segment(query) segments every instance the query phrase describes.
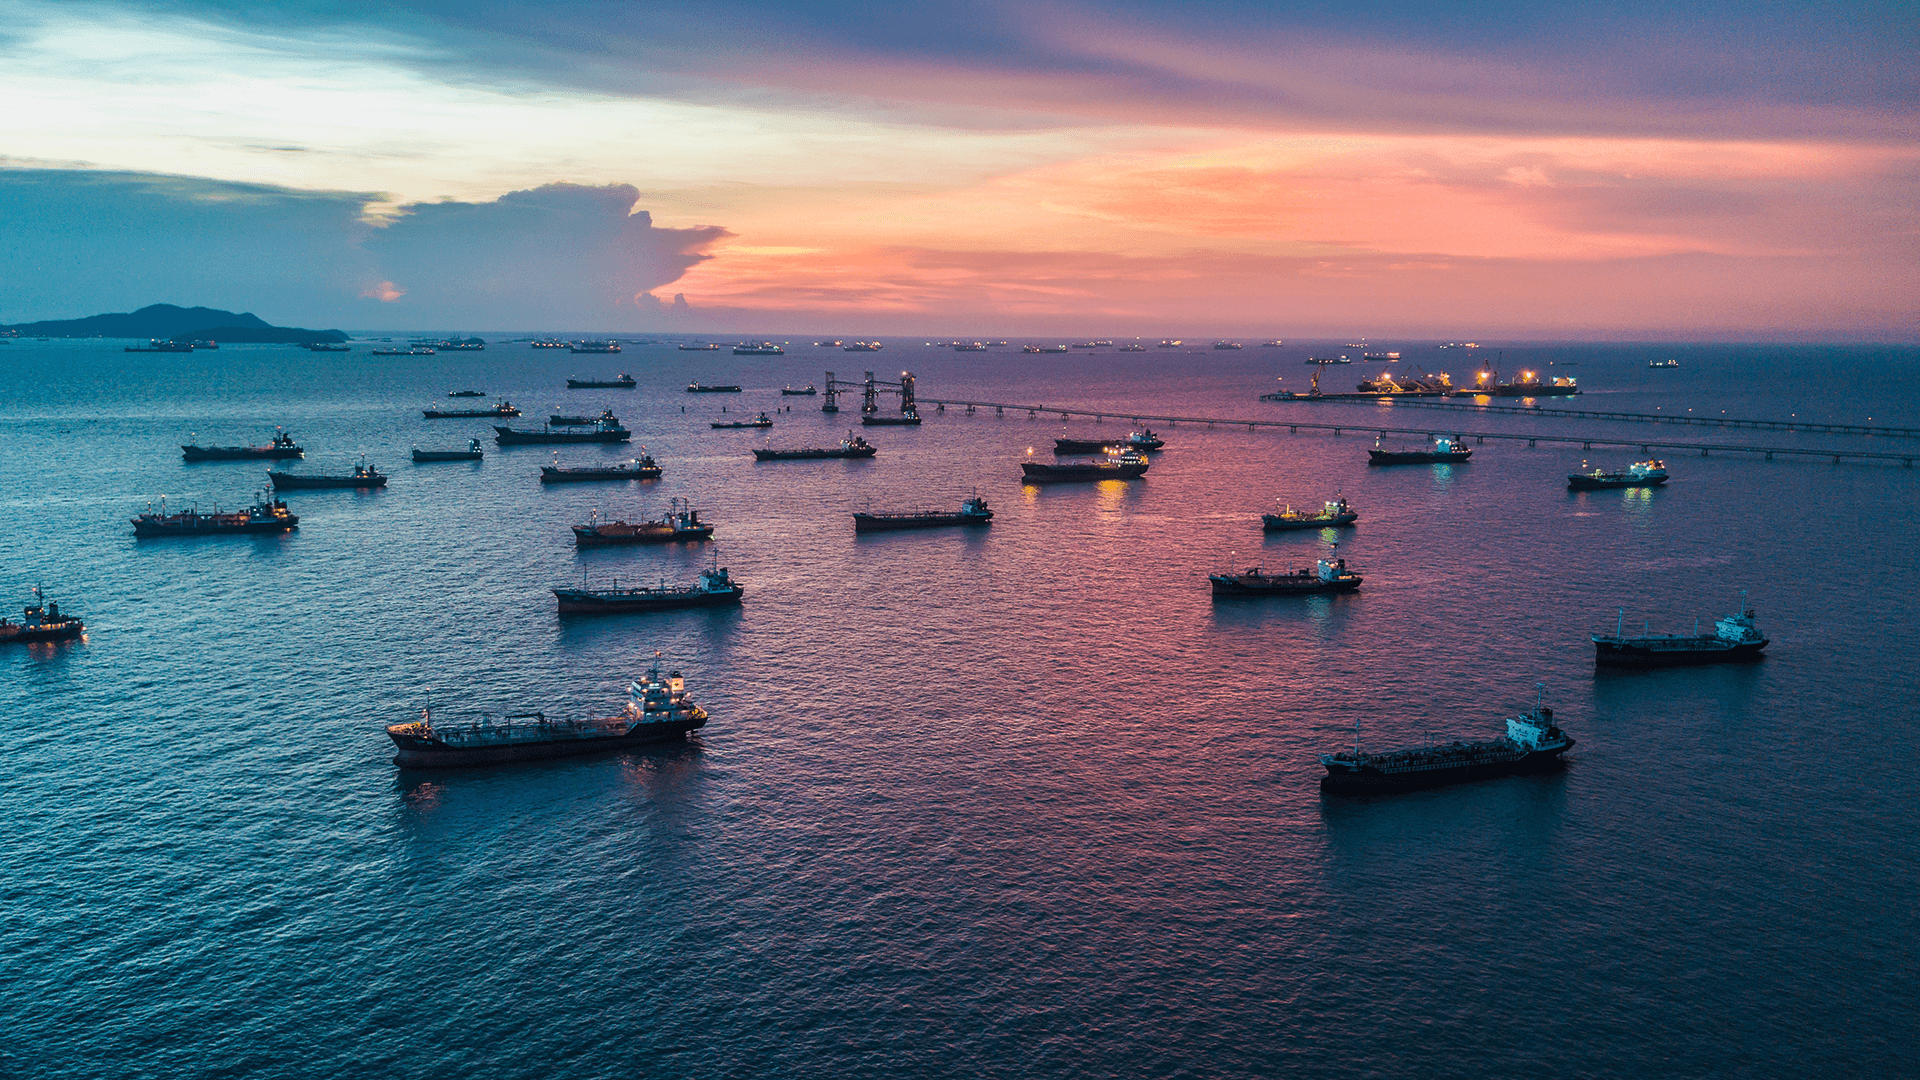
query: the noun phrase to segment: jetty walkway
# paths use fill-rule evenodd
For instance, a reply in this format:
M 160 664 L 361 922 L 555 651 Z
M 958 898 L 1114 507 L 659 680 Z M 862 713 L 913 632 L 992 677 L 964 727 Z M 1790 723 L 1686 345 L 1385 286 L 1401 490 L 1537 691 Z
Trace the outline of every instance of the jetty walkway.
M 1249 430 L 1325 431 L 1337 437 L 1349 432 L 1406 435 L 1430 439 L 1441 433 L 1485 444 L 1488 440 L 1563 445 L 1638 448 L 1641 453 L 1677 452 L 1711 456 L 1715 453 L 1758 455 L 1769 461 L 1779 457 L 1826 458 L 1837 464 L 1846 461 L 1897 461 L 1909 469 L 1920 454 L 1920 447 L 1906 452 L 1889 452 L 1715 443 L 1677 442 L 1578 435 L 1549 435 L 1465 430 L 1455 427 L 1399 427 L 1365 423 L 1323 423 L 1288 420 L 1181 416 L 1029 404 L 920 397 L 919 402 L 945 412 L 949 406 L 964 408 L 968 414 L 991 408 L 997 416 L 1022 412 L 1035 420 L 1044 415 L 1068 419 L 1080 416 L 1098 421 L 1124 419 L 1136 424 L 1149 422 L 1174 427 L 1185 424 L 1207 427 L 1245 427 Z M 1539 410 L 1492 410 L 1495 416 L 1535 416 Z
M 1911 438 L 1920 438 L 1920 428 L 1841 424 L 1795 420 L 1757 420 L 1687 414 L 1613 412 L 1552 406 L 1505 406 L 1475 402 L 1447 401 L 1409 394 L 1366 397 L 1345 395 L 1334 397 L 1284 399 L 1283 404 L 1323 404 L 1372 406 L 1386 400 L 1395 408 L 1416 408 L 1470 411 L 1491 415 L 1538 416 L 1590 419 L 1618 422 L 1655 423 L 1743 429 Z M 1278 400 L 1263 395 L 1261 401 Z

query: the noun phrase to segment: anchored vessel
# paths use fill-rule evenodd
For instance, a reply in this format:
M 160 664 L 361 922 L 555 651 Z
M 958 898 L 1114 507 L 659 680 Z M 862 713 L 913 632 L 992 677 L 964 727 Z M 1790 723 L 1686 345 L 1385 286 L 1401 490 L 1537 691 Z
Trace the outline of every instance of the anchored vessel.
M 670 512 L 662 520 L 631 523 L 623 521 L 601 522 L 596 511 L 588 524 L 572 526 L 577 547 L 626 545 L 683 541 L 703 541 L 712 537 L 713 527 L 699 519 L 698 512 L 677 498 L 670 502 Z
M 576 755 L 684 737 L 705 725 L 709 715 L 689 698 L 682 675 L 676 670 L 661 674 L 657 654 L 654 665 L 630 686 L 627 707 L 617 716 L 584 720 L 550 720 L 541 713 L 510 714 L 496 724 L 490 719 L 462 724 L 435 724 L 430 711 L 422 710 L 422 721 L 387 726 L 387 732 L 397 748 L 394 763 L 402 767 L 471 766 Z
M 36 603 L 23 608 L 23 620 L 17 624 L 0 616 L 0 644 L 48 642 L 78 637 L 85 630 L 81 617 L 61 614 L 57 602 L 47 603 L 40 588 L 36 585 L 33 590 Z
M 450 398 L 476 398 L 486 396 L 485 391 L 479 390 L 460 390 L 450 392 L 446 395 Z
M 1535 371 L 1525 370 L 1508 382 L 1498 382 L 1497 374 L 1487 369 L 1483 369 L 1477 374 L 1474 386 L 1454 391 L 1457 396 L 1487 395 L 1497 397 L 1534 397 L 1569 396 L 1581 394 L 1576 379 L 1569 377 L 1542 378 Z
M 1571 490 L 1588 490 L 1660 486 L 1669 480 L 1662 460 L 1652 459 L 1647 461 L 1634 463 L 1624 471 L 1610 473 L 1597 468 L 1585 473 L 1569 474 L 1567 487 Z
M 496 442 L 501 445 L 588 443 L 610 443 L 630 441 L 631 433 L 615 419 L 603 418 L 594 423 L 590 430 L 576 430 L 556 431 L 549 426 L 539 430 L 524 430 L 495 425 Z
M 754 453 L 757 461 L 802 460 L 836 458 L 872 458 L 877 452 L 877 448 L 864 439 L 850 433 L 837 447 L 789 449 L 755 448 Z
M 384 487 L 389 477 L 362 463 L 355 466 L 352 474 L 343 476 L 325 475 L 294 474 L 270 470 L 268 474 L 275 490 L 351 488 L 360 489 Z
M 483 459 L 483 453 L 478 439 L 471 439 L 466 450 L 425 451 L 415 448 L 411 451 L 413 461 L 417 463 L 456 461 L 478 461 Z
M 916 411 L 908 411 L 896 416 L 869 414 L 863 415 L 861 420 L 862 426 L 916 426 L 922 424 L 922 419 Z
M 710 385 L 694 383 L 689 383 L 686 393 L 740 393 L 742 388 L 738 385 Z
M 611 354 L 621 352 L 620 344 L 616 341 L 583 341 L 568 344 L 569 353 L 582 354 Z M 628 377 L 623 375 L 622 379 L 627 379 L 625 386 L 630 387 L 634 384 Z M 613 384 L 582 384 L 586 385 L 615 385 Z M 569 380 L 570 386 L 574 380 Z
M 575 467 L 543 466 L 541 470 L 541 482 L 548 483 L 612 480 L 635 480 L 658 479 L 662 476 L 662 469 L 649 454 L 639 458 L 615 465 Z
M 598 417 L 550 415 L 548 422 L 549 427 L 585 427 L 592 426 L 598 423 L 610 423 L 617 426 L 619 421 L 609 408 L 602 412 Z
M 205 447 L 194 445 L 182 445 L 184 459 L 190 461 L 231 460 L 284 460 L 304 457 L 304 450 L 296 444 L 289 434 L 280 431 L 267 446 L 245 446 Z
M 137 536 L 194 536 L 223 534 L 284 532 L 298 527 L 299 517 L 290 512 L 284 502 L 278 499 L 267 500 L 264 494 L 251 506 L 239 511 L 202 514 L 194 510 L 167 514 L 162 500 L 161 512 L 155 513 L 150 510 L 131 519 Z
M 1313 568 L 1270 574 L 1255 566 L 1242 572 L 1225 572 L 1208 575 L 1214 596 L 1291 595 L 1350 592 L 1358 589 L 1364 578 L 1345 569 L 1345 561 L 1331 553 L 1317 561 Z
M 783 396 L 815 396 L 818 392 L 816 387 L 811 383 L 802 388 L 783 387 L 781 392 Z
M 1035 483 L 1108 480 L 1113 479 L 1127 480 L 1142 476 L 1149 469 L 1149 462 L 1139 451 L 1127 450 L 1117 454 L 1109 452 L 1104 458 L 1082 462 L 1057 463 L 1049 464 L 1030 461 L 1022 462 L 1023 483 Z
M 553 589 L 560 614 L 605 614 L 641 612 L 736 604 L 742 599 L 743 588 L 731 579 L 726 568 L 716 566 L 701 573 L 693 585 L 683 587 L 671 586 L 620 588 L 616 582 L 612 589 L 568 588 Z
M 964 501 L 958 512 L 929 511 L 900 513 L 876 513 L 856 512 L 854 516 L 855 532 L 867 532 L 925 528 L 962 525 L 982 525 L 990 523 L 994 516 L 985 499 L 976 495 Z
M 1418 450 L 1385 450 L 1377 438 L 1375 447 L 1369 450 L 1369 465 L 1392 465 L 1397 464 L 1463 462 L 1472 457 L 1473 450 L 1465 445 L 1456 437 L 1437 437 L 1430 448 Z
M 1130 432 L 1123 438 L 1107 440 L 1083 440 L 1063 438 L 1056 438 L 1054 452 L 1060 454 L 1100 453 L 1112 448 L 1128 449 L 1142 451 L 1156 451 L 1164 447 L 1164 441 L 1148 428 Z
M 1535 710 L 1506 718 L 1506 736 L 1484 741 L 1461 741 L 1376 753 L 1362 752 L 1357 733 L 1354 750 L 1321 755 L 1320 759 L 1327 772 L 1321 782 L 1324 791 L 1346 793 L 1399 791 L 1556 768 L 1563 764 L 1562 755 L 1576 743 L 1555 725 L 1552 710 L 1543 705 L 1543 691 Z
M 631 389 L 637 385 L 636 380 L 629 374 L 624 373 L 614 380 L 588 380 L 569 378 L 567 384 L 569 389 L 590 388 L 612 388 Z
M 773 421 L 765 412 L 761 412 L 757 417 L 751 420 L 724 422 L 712 422 L 710 426 L 714 429 L 744 429 L 749 428 L 764 429 L 773 427 Z
M 1759 661 L 1769 640 L 1756 628 L 1754 609 L 1746 603 L 1746 594 L 1742 591 L 1740 611 L 1715 621 L 1715 633 L 1709 635 L 1653 635 L 1645 632 L 1639 637 L 1624 636 L 1624 608 L 1620 613 L 1615 635 L 1592 635 L 1596 666 L 1615 667 L 1652 667 Z
M 758 343 L 742 343 L 732 346 L 733 355 L 784 355 L 784 349 L 781 345 L 770 342 L 760 342 Z
M 519 417 L 522 411 L 502 397 L 492 407 L 473 409 L 431 409 L 423 410 L 423 418 L 430 419 L 504 417 Z
M 1343 496 L 1335 500 L 1325 502 L 1321 509 L 1312 511 L 1296 510 L 1287 504 L 1280 513 L 1263 514 L 1263 529 L 1270 532 L 1309 529 L 1349 525 L 1357 520 L 1357 512 L 1351 510 Z

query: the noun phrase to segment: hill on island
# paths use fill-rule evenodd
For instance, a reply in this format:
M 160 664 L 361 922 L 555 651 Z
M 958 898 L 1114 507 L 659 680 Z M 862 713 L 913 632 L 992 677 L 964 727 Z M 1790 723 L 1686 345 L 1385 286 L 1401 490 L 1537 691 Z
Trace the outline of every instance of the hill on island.
M 339 330 L 317 330 L 274 326 L 250 313 L 237 313 L 203 307 L 186 308 L 169 304 L 154 304 L 130 313 L 113 313 L 68 320 L 53 320 L 0 326 L 0 331 L 12 331 L 23 337 L 90 337 L 203 340 L 231 343 L 303 343 L 347 341 L 349 336 Z

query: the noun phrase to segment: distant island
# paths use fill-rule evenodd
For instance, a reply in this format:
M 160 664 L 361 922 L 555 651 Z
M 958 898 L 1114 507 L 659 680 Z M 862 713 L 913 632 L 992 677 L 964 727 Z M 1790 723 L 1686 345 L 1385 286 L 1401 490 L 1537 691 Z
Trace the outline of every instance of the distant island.
M 318 330 L 274 326 L 250 313 L 237 313 L 203 307 L 185 308 L 169 304 L 154 304 L 130 313 L 112 313 L 71 320 L 53 320 L 0 326 L 0 333 L 11 332 L 21 337 L 69 338 L 90 337 L 212 341 L 227 343 L 335 343 L 348 341 L 348 335 L 339 330 Z

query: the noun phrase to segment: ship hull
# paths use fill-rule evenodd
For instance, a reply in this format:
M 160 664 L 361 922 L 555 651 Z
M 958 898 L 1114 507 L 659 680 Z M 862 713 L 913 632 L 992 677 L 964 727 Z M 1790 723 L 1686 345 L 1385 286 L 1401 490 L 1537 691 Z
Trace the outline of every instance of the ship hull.
M 985 525 L 990 524 L 991 516 L 960 514 L 928 514 L 880 515 L 856 513 L 854 517 L 855 531 L 859 533 L 934 528 L 939 527 Z
M 663 473 L 659 468 L 639 470 L 556 470 L 551 467 L 542 467 L 541 483 L 560 483 L 606 481 L 621 481 L 659 479 Z
M 1573 745 L 1570 739 L 1566 746 L 1526 753 L 1507 761 L 1479 761 L 1452 766 L 1405 772 L 1383 772 L 1369 767 L 1353 770 L 1331 768 L 1320 780 L 1322 792 L 1337 794 L 1360 794 L 1402 792 L 1515 775 L 1545 773 L 1565 768 L 1564 752 Z
M 1065 465 L 1048 465 L 1040 463 L 1022 462 L 1023 480 L 1027 483 L 1076 482 L 1110 480 L 1129 480 L 1143 476 L 1148 469 L 1148 464 L 1106 466 L 1100 465 L 1079 466 Z
M 297 520 L 282 522 L 253 522 L 237 525 L 195 526 L 183 526 L 163 525 L 134 521 L 135 536 L 142 537 L 206 536 L 287 532 L 297 528 Z
M 1495 397 L 1549 397 L 1578 395 L 1582 392 L 1576 387 L 1546 385 L 1542 386 L 1510 386 L 1502 385 L 1483 391 L 1470 391 L 1471 394 L 1485 393 Z
M 754 450 L 756 461 L 777 461 L 872 458 L 877 454 L 877 448 L 868 447 L 864 449 L 849 451 L 836 449 L 830 450 L 795 450 L 791 451 L 761 450 Z
M 623 614 L 735 605 L 740 605 L 744 589 L 736 585 L 728 592 L 647 593 L 603 593 L 586 590 L 554 589 L 559 613 L 573 615 Z
M 688 386 L 686 393 L 737 393 L 742 392 L 742 388 L 736 385 L 718 386 L 696 386 Z
M 470 767 L 577 756 L 631 748 L 675 740 L 684 740 L 689 733 L 705 725 L 707 718 L 703 717 L 668 723 L 650 724 L 625 735 L 596 738 L 574 738 L 486 747 L 456 748 L 435 744 L 417 737 L 388 732 L 396 745 L 395 764 L 403 768 L 429 768 Z
M 1715 638 L 1699 638 L 1649 644 L 1627 639 L 1595 639 L 1595 666 L 1602 667 L 1645 668 L 1691 666 L 1725 663 L 1750 663 L 1762 660 L 1768 641 L 1727 643 Z
M 368 477 L 343 477 L 299 476 L 270 471 L 269 475 L 275 490 L 305 489 L 365 489 L 385 487 L 388 479 L 384 474 Z
M 573 389 L 591 388 L 596 389 L 632 389 L 636 387 L 637 383 L 633 381 L 616 381 L 612 382 L 584 381 L 568 379 L 568 388 Z
M 1369 449 L 1369 464 L 1378 466 L 1408 464 L 1454 463 L 1468 461 L 1473 453 L 1470 449 L 1460 453 L 1443 453 L 1423 451 L 1386 451 L 1375 449 Z
M 876 416 L 864 416 L 861 421 L 863 426 L 919 426 L 923 420 L 917 416 L 900 416 L 896 417 Z
M 75 619 L 56 624 L 27 627 L 15 624 L 0 627 L 0 645 L 16 643 L 27 644 L 76 639 L 85 631 L 81 620 Z
M 464 419 L 487 418 L 491 419 L 519 417 L 523 414 L 518 409 L 506 410 L 487 409 L 483 410 L 423 410 L 423 419 Z
M 1126 448 L 1128 444 L 1126 438 L 1123 437 L 1108 441 L 1055 439 L 1054 454 L 1100 454 L 1110 448 Z
M 495 426 L 497 445 L 567 444 L 586 443 L 617 443 L 630 441 L 631 434 L 627 429 L 587 432 L 530 432 Z
M 215 448 L 191 446 L 183 446 L 183 459 L 189 461 L 236 461 L 281 460 L 304 458 L 304 450 L 297 448 L 272 448 L 238 447 Z
M 1210 575 L 1213 596 L 1242 597 L 1289 596 L 1354 592 L 1362 585 L 1363 577 L 1355 576 L 1326 581 L 1310 575 L 1298 580 L 1284 577 L 1252 582 L 1240 577 L 1224 575 Z
M 1667 482 L 1668 476 L 1662 476 L 1633 479 L 1622 477 L 1595 478 L 1589 475 L 1569 474 L 1567 486 L 1569 490 L 1602 490 L 1661 486 Z
M 577 547 L 617 546 L 659 543 L 702 541 L 710 539 L 713 530 L 709 528 L 686 530 L 663 529 L 659 531 L 647 531 L 613 534 L 607 534 L 577 527 L 573 530 Z
M 413 450 L 412 455 L 412 460 L 417 463 L 463 461 L 478 461 L 483 459 L 483 453 L 478 451 L 429 451 Z
M 1357 519 L 1357 513 L 1347 513 L 1320 518 L 1285 518 L 1278 515 L 1263 515 L 1263 530 L 1269 532 L 1295 531 L 1352 525 Z

